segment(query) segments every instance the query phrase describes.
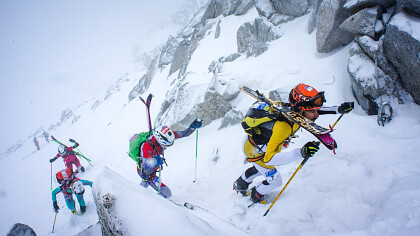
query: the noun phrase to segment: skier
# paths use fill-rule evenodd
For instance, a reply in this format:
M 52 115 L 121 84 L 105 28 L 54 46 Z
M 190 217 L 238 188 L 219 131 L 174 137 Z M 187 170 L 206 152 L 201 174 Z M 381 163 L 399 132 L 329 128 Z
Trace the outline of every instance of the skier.
M 77 199 L 80 207 L 81 214 L 84 214 L 86 211 L 86 205 L 84 199 L 84 185 L 88 185 L 92 188 L 92 182 L 87 180 L 82 180 L 75 177 L 78 171 L 74 172 L 69 168 L 60 171 L 56 173 L 56 180 L 61 185 L 52 191 L 52 198 L 54 210 L 57 214 L 60 208 L 57 203 L 56 195 L 60 192 L 62 192 L 67 206 L 71 211 L 74 215 L 76 212 L 75 202 L 73 199 L 73 193 L 75 193 Z
M 67 168 L 70 168 L 73 172 L 73 163 L 79 171 L 79 168 L 83 173 L 86 169 L 81 165 L 79 160 L 73 149 L 78 147 L 80 145 L 75 140 L 71 139 L 68 140 L 74 144 L 75 145 L 71 147 L 67 147 L 61 144 L 59 145 L 58 149 L 58 153 L 54 158 L 50 159 L 50 163 L 54 162 L 57 158 L 62 157 L 65 164 Z
M 47 133 L 44 129 L 43 134 L 43 136 L 47 143 L 49 143 L 49 136 L 48 131 Z
M 187 129 L 183 131 L 173 131 L 167 126 L 163 126 L 159 128 L 155 128 L 153 131 L 153 135 L 151 135 L 144 141 L 132 147 L 131 142 L 138 139 L 138 134 L 134 135 L 130 140 L 130 155 L 137 163 L 137 173 L 142 179 L 140 185 L 146 188 L 150 186 L 161 194 L 165 198 L 169 198 L 171 195 L 171 190 L 164 184 L 160 180 L 156 173 L 161 167 L 163 163 L 167 164 L 164 157 L 164 150 L 172 145 L 175 139 L 181 138 L 189 136 L 198 128 L 202 127 L 202 121 L 199 119 L 195 119 Z M 158 187 L 160 182 L 160 188 Z
M 38 151 L 39 150 L 40 150 L 39 142 L 38 141 L 36 137 L 34 137 L 33 141 Z
M 244 119 L 243 124 L 244 128 L 247 127 L 246 122 L 261 122 L 254 131 L 252 128 L 245 130 L 248 134 L 244 140 L 243 149 L 248 161 L 252 162 L 253 166 L 244 171 L 234 183 L 232 188 L 244 196 L 250 195 L 252 202 L 257 203 L 266 203 L 264 196 L 282 185 L 282 179 L 280 174 L 274 166 L 284 165 L 302 158 L 311 158 L 319 149 L 319 143 L 312 141 L 305 144 L 302 148 L 298 148 L 290 152 L 281 152 L 283 147 L 287 148 L 289 142 L 299 128 L 297 124 L 291 122 L 285 118 L 274 116 L 271 108 L 267 103 L 257 102 L 248 111 L 247 116 L 252 113 L 257 115 L 268 114 L 266 117 L 261 116 L 260 119 Z M 291 110 L 300 114 L 314 122 L 321 114 L 326 114 L 349 113 L 354 107 L 354 102 L 347 102 L 343 103 L 339 106 L 329 107 L 321 107 L 325 101 L 324 92 L 319 92 L 314 88 L 305 84 L 299 84 L 289 92 L 289 101 Z M 257 184 L 249 192 L 248 187 L 256 177 L 262 175 L 266 179 Z

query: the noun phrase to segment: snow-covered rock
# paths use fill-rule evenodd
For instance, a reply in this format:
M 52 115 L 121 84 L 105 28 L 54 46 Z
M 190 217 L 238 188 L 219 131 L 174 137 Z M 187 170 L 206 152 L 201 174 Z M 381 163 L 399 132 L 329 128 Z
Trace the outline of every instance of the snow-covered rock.
M 193 209 L 189 209 L 183 206 L 183 202 L 178 205 L 162 197 L 158 197 L 155 192 L 133 183 L 114 171 L 105 167 L 98 175 L 94 184 L 93 193 L 94 195 L 102 230 L 102 235 L 152 235 L 157 233 L 163 235 L 247 235 L 247 233 L 228 222 L 223 220 L 201 208 L 192 206 Z
M 404 87 L 411 95 L 418 104 L 420 104 L 420 34 L 415 30 L 420 28 L 420 22 L 419 18 L 415 18 L 401 12 L 394 16 L 387 27 L 386 33 L 384 39 L 384 53 L 391 62 L 396 68 L 401 77 L 401 81 Z

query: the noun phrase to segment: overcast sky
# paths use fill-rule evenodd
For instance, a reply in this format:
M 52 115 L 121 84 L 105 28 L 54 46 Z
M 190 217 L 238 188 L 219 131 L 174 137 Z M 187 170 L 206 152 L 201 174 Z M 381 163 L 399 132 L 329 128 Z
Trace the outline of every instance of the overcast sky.
M 93 97 L 103 97 L 108 86 L 124 74 L 134 68 L 132 56 L 135 48 L 140 48 L 147 51 L 146 45 L 142 45 L 142 40 L 147 32 L 168 16 L 176 12 L 185 0 L 161 0 L 155 1 L 143 0 L 40 0 L 0 0 L 0 107 L 1 115 L 0 130 L 1 135 L 0 152 L 4 151 L 11 145 L 33 133 L 37 128 L 58 121 L 62 110 L 69 108 Z

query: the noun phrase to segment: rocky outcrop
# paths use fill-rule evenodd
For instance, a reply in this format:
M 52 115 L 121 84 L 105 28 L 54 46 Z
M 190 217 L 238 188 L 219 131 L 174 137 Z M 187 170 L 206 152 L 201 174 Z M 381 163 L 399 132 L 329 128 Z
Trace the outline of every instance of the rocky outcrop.
M 178 42 L 175 37 L 171 36 L 170 36 L 167 41 L 163 47 L 159 57 L 158 67 L 161 68 L 165 65 L 172 63 L 174 56 L 176 50 L 178 46 Z
M 255 0 L 242 0 L 241 2 L 236 9 L 234 13 L 234 15 L 238 16 L 241 15 L 246 14 L 249 10 L 250 9 L 254 6 L 255 2 Z
M 372 8 L 364 9 L 351 16 L 344 21 L 339 27 L 343 30 L 350 32 L 356 35 L 367 35 L 373 38 L 374 38 L 376 33 L 375 28 L 377 20 L 378 7 L 374 7 Z
M 225 114 L 225 115 L 222 119 L 221 124 L 219 128 L 220 129 L 233 125 L 238 124 L 244 119 L 244 115 L 241 111 L 234 109 L 231 110 Z
M 19 223 L 15 223 L 17 224 L 14 224 L 6 236 L 36 236 L 36 234 L 33 229 L 29 226 L 25 224 Z
M 157 66 L 158 57 L 155 57 L 151 64 L 150 65 L 145 75 L 140 79 L 138 83 L 132 90 L 129 94 L 128 96 L 129 100 L 130 101 L 145 92 L 149 87 L 151 83 L 156 72 Z
M 272 3 L 276 11 L 277 12 L 282 14 L 295 16 L 298 17 L 303 15 L 306 14 L 308 7 L 308 1 L 306 0 L 292 0 L 294 1 L 286 0 L 271 0 Z
M 420 104 L 420 37 L 410 34 L 420 27 L 419 19 L 411 17 L 402 12 L 398 13 L 400 14 L 395 15 L 387 27 L 385 36 L 384 37 L 384 54 L 395 67 L 401 77 L 401 81 L 405 89 L 410 93 L 417 104 Z
M 353 93 L 359 104 L 369 115 L 376 115 L 379 107 L 376 101 L 380 94 L 380 92 L 377 86 L 377 79 L 375 75 L 375 65 L 372 61 L 363 51 L 360 46 L 356 43 L 352 43 L 350 50 L 350 57 L 348 65 L 348 69 L 349 75 L 351 79 Z M 381 75 L 384 73 L 378 71 Z
M 274 28 L 272 23 L 265 18 L 261 17 L 252 22 L 248 22 L 244 24 L 238 29 L 237 33 L 237 37 L 238 53 L 246 53 L 247 57 L 252 56 L 257 56 L 261 54 L 267 50 L 269 45 L 266 43 L 272 41 L 281 37 L 281 35 L 276 28 Z
M 348 44 L 353 40 L 354 34 L 344 30 L 340 29 L 339 27 L 350 15 L 349 11 L 343 7 L 345 1 L 337 0 L 323 0 L 320 7 L 317 18 L 317 32 L 316 37 L 317 47 L 317 51 L 322 53 L 326 53 L 330 52 L 339 47 L 344 46 Z

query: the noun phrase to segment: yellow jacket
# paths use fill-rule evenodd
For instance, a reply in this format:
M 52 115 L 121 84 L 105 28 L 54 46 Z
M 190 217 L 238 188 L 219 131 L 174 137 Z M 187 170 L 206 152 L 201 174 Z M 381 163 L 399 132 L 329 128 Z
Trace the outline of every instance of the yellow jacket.
M 286 155 L 278 155 L 281 151 L 285 140 L 299 129 L 299 126 L 294 123 L 292 128 L 287 122 L 283 121 L 277 121 L 274 125 L 272 131 L 272 135 L 267 145 L 267 148 L 263 158 L 255 163 L 261 166 L 267 168 L 272 169 L 275 167 L 272 165 L 278 165 L 287 163 L 301 158 L 300 149 L 295 150 L 294 152 Z M 282 158 L 285 160 L 280 160 Z

